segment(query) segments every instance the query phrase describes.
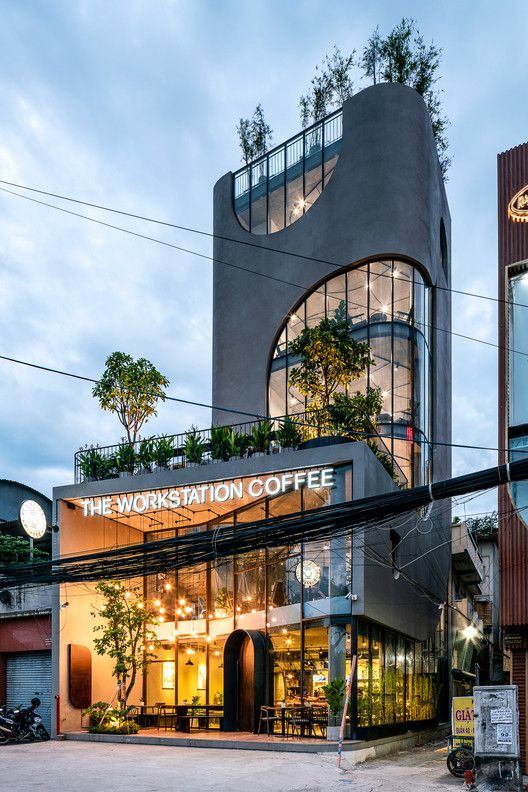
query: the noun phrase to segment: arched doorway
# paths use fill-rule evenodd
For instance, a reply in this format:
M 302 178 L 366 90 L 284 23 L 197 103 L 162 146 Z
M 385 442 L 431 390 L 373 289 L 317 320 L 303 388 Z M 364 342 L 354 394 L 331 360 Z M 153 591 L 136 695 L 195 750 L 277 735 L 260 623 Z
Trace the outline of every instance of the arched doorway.
M 224 731 L 244 731 L 257 732 L 261 706 L 269 703 L 272 687 L 269 680 L 268 646 L 264 634 L 257 630 L 247 630 L 237 629 L 226 640 L 224 652 Z

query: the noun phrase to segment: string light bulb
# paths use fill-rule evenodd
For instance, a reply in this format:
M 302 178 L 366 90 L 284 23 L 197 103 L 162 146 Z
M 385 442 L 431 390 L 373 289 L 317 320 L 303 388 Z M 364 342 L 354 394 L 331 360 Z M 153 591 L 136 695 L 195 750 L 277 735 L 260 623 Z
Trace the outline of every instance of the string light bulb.
M 125 593 L 125 597 L 126 599 L 130 599 L 131 595 L 130 591 L 126 591 Z
M 171 591 L 172 587 L 171 583 L 166 582 L 164 587 L 166 591 Z
M 180 606 L 184 606 L 186 601 L 185 598 L 180 598 L 179 600 L 179 604 Z
M 159 607 L 161 605 L 161 601 L 159 599 L 155 599 L 154 602 L 155 607 Z

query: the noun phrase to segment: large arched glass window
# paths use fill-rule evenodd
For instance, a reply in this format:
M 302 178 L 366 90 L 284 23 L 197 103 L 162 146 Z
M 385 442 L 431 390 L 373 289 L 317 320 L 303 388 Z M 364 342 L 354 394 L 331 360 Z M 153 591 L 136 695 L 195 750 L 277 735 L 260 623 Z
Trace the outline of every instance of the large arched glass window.
M 419 271 L 407 262 L 392 260 L 374 260 L 340 273 L 313 290 L 290 314 L 280 331 L 271 361 L 269 379 L 269 414 L 273 417 L 303 413 L 309 406 L 308 401 L 289 383 L 290 373 L 297 361 L 289 351 L 289 345 L 305 326 L 316 326 L 324 316 L 333 317 L 338 307 L 344 304 L 352 323 L 352 333 L 356 339 L 369 342 L 375 363 L 363 379 L 350 383 L 350 392 L 363 391 L 368 385 L 382 389 L 383 407 L 380 417 L 380 431 L 389 452 L 404 474 L 410 487 L 429 481 L 430 359 L 429 292 Z

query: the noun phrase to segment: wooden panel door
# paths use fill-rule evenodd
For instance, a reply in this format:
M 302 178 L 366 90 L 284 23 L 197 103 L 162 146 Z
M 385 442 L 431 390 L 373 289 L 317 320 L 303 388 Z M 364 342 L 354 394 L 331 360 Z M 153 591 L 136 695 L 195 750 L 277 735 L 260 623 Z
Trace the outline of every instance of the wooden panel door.
M 240 648 L 238 667 L 238 727 L 239 731 L 253 732 L 254 726 L 254 649 L 250 638 L 246 636 Z

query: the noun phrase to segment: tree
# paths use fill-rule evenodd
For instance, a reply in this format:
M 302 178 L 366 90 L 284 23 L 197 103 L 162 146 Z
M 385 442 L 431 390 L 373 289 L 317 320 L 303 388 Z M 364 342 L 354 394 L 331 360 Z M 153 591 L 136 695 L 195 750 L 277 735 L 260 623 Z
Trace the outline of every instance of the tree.
M 30 562 L 30 541 L 20 536 L 12 536 L 5 534 L 0 534 L 0 566 L 4 566 Z M 33 553 L 33 560 L 37 561 L 48 558 L 48 553 L 34 546 Z
M 375 84 L 380 81 L 381 57 L 381 48 L 382 42 L 378 27 L 377 26 L 371 37 L 368 39 L 367 44 L 363 50 L 362 57 L 359 63 L 364 72 L 365 76 L 369 77 Z
M 239 142 L 242 153 L 242 157 L 246 165 L 252 160 L 265 154 L 272 139 L 272 128 L 266 123 L 262 105 L 259 103 L 256 107 L 252 118 L 240 118 L 239 123 L 236 129 L 239 138 Z
M 102 634 L 94 640 L 94 648 L 99 656 L 107 655 L 114 660 L 113 675 L 117 677 L 118 695 L 118 703 L 124 708 L 136 681 L 138 671 L 142 670 L 150 663 L 154 656 L 148 646 L 155 647 L 160 645 L 155 632 L 149 626 L 153 620 L 153 616 L 145 607 L 141 597 L 139 587 L 127 589 L 121 581 L 109 581 L 96 584 L 96 591 L 105 599 L 102 608 L 92 611 L 92 616 L 103 621 L 94 626 L 94 632 Z
M 343 56 L 340 50 L 335 46 L 331 54 L 325 56 L 320 67 L 316 66 L 315 74 L 311 81 L 309 92 L 304 96 L 300 97 L 299 104 L 301 115 L 301 121 L 303 128 L 324 118 L 331 108 L 339 107 L 353 94 L 353 85 L 351 77 L 351 71 L 355 62 L 355 49 L 347 56 Z
M 368 365 L 374 364 L 368 343 L 355 340 L 351 334 L 351 321 L 348 315 L 344 317 L 339 307 L 334 318 L 324 318 L 314 327 L 305 327 L 298 337 L 291 342 L 289 352 L 300 358 L 300 364 L 291 370 L 290 384 L 298 388 L 301 394 L 310 398 L 312 408 L 316 410 L 327 410 L 339 388 L 345 388 L 365 374 Z
M 473 517 L 469 518 L 465 521 L 468 532 L 478 539 L 489 539 L 496 538 L 498 534 L 498 516 L 496 511 L 482 517 Z
M 158 371 L 148 360 L 141 358 L 135 361 L 132 356 L 119 352 L 114 352 L 107 358 L 103 375 L 94 387 L 92 393 L 94 397 L 98 398 L 102 409 L 115 413 L 127 432 L 128 443 L 134 443 L 143 424 L 152 416 L 157 414 L 156 405 L 159 400 L 165 401 L 165 389 L 169 384 L 169 380 Z
M 415 89 L 423 97 L 428 109 L 443 175 L 445 177 L 452 159 L 447 155 L 448 143 L 446 132 L 449 122 L 442 112 L 440 93 L 436 87 L 438 70 L 442 51 L 433 44 L 426 45 L 413 19 L 402 18 L 401 22 L 384 38 L 380 37 L 379 28 L 375 30 L 364 49 L 360 64 L 366 77 L 370 78 L 375 83 L 380 80 L 405 84 Z

